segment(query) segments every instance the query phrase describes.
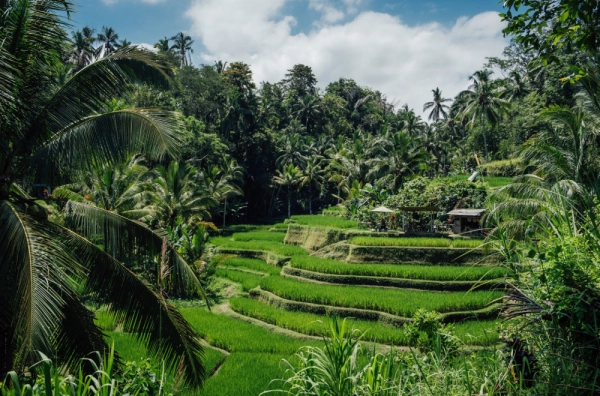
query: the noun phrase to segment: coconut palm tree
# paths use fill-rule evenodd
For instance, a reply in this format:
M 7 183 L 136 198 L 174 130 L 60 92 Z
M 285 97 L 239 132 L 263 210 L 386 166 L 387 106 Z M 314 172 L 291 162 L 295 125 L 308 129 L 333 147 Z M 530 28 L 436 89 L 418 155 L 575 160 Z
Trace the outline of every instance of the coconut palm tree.
M 450 107 L 444 103 L 453 101 L 452 99 L 444 98 L 442 96 L 442 92 L 437 88 L 434 90 L 432 90 L 433 96 L 433 100 L 430 102 L 426 102 L 423 107 L 423 113 L 431 108 L 431 112 L 429 113 L 428 120 L 436 122 L 441 118 L 446 119 L 448 115 L 447 111 L 449 111 Z
M 109 55 L 114 52 L 119 48 L 119 36 L 112 27 L 103 26 L 101 34 L 99 32 L 96 39 L 100 44 L 98 57 L 103 57 Z
M 0 379 L 11 369 L 21 370 L 39 359 L 36 350 L 59 360 L 61 364 L 73 366 L 94 351 L 106 351 L 108 347 L 101 330 L 94 324 L 94 314 L 84 306 L 78 293 L 82 290 L 107 304 L 108 311 L 147 345 L 149 354 L 163 359 L 171 369 L 180 368 L 185 382 L 199 387 L 206 376 L 201 359 L 202 347 L 193 329 L 163 295 L 136 276 L 120 262 L 74 230 L 91 230 L 101 222 L 107 232 L 139 229 L 125 220 L 117 227 L 115 219 L 90 205 L 78 215 L 72 229 L 47 221 L 47 213 L 23 187 L 34 182 L 55 185 L 71 181 L 82 172 L 102 165 L 119 163 L 127 156 L 141 151 L 156 161 L 176 152 L 179 140 L 175 115 L 148 109 L 110 110 L 106 100 L 131 91 L 135 83 L 151 83 L 163 88 L 170 86 L 171 73 L 153 54 L 130 49 L 114 52 L 74 73 L 61 87 L 51 75 L 67 40 L 64 16 L 73 11 L 71 3 L 60 0 L 20 0 L 0 3 L 0 143 Z M 131 250 L 146 246 L 147 238 L 132 238 L 129 242 Z
M 163 39 L 159 39 L 157 43 L 155 43 L 153 47 L 159 51 L 160 52 L 169 52 L 170 50 L 169 38 L 165 37 Z
M 288 218 L 292 217 L 291 216 L 291 196 L 292 188 L 300 183 L 301 173 L 300 169 L 292 164 L 288 164 L 290 165 L 285 166 L 280 170 L 276 170 L 277 174 L 273 179 L 275 183 L 279 185 L 287 188 L 287 210 Z
M 95 50 L 92 45 L 95 40 L 93 36 L 93 31 L 89 28 L 84 28 L 84 30 L 72 32 L 71 44 L 72 50 L 70 57 L 70 62 L 74 64 L 76 69 L 78 70 L 86 66 L 94 60 L 94 56 Z
M 387 188 L 395 192 L 403 185 L 404 177 L 416 174 L 421 168 L 424 160 L 427 154 L 422 147 L 418 144 L 418 140 L 411 138 L 407 133 L 402 131 L 396 132 L 388 131 L 385 135 L 375 140 L 373 146 L 377 148 L 374 157 L 367 162 L 371 169 L 367 176 L 372 180 L 376 180 L 378 184 L 387 186 Z
M 217 205 L 217 198 L 209 191 L 200 188 L 204 183 L 202 174 L 188 164 L 180 164 L 175 160 L 167 167 L 160 165 L 155 169 L 156 175 L 150 201 L 143 209 L 149 213 L 144 220 L 161 228 L 174 227 L 178 218 L 182 217 L 187 224 L 195 224 L 211 218 L 210 210 Z
M 471 117 L 470 124 L 472 127 L 478 118 L 483 135 L 485 155 L 486 161 L 489 161 L 487 141 L 487 137 L 485 129 L 485 120 L 492 126 L 499 121 L 502 113 L 507 113 L 509 106 L 509 102 L 502 98 L 503 90 L 497 87 L 493 80 L 491 80 L 492 71 L 487 69 L 475 72 L 469 79 L 472 83 L 467 90 L 460 92 L 457 99 L 464 105 L 462 111 L 463 117 Z
M 174 51 L 178 56 L 181 63 L 181 67 L 188 66 L 192 65 L 191 57 L 191 53 L 193 53 L 192 45 L 194 42 L 190 36 L 180 32 L 174 36 L 170 39 L 174 42 L 170 49 Z
M 312 189 L 313 185 L 318 188 L 322 185 L 323 179 L 323 170 L 321 166 L 321 158 L 317 156 L 310 156 L 307 160 L 302 170 L 302 174 L 300 178 L 300 187 L 308 186 L 309 192 L 309 213 L 312 214 L 312 196 L 313 198 Z

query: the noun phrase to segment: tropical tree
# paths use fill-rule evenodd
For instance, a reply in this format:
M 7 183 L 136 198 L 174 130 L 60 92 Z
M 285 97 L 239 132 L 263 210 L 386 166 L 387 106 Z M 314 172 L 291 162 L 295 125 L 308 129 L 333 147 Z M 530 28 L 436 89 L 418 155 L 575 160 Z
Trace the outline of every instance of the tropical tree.
M 300 187 L 308 186 L 309 192 L 309 213 L 312 214 L 312 208 L 313 186 L 318 188 L 322 185 L 323 179 L 323 170 L 321 166 L 321 158 L 317 156 L 311 156 L 307 159 L 302 171 L 300 179 Z
M 437 87 L 435 90 L 432 90 L 433 96 L 433 100 L 424 104 L 423 109 L 424 112 L 431 109 L 431 112 L 429 113 L 428 120 L 436 122 L 441 118 L 446 119 L 448 115 L 447 111 L 449 111 L 450 107 L 444 103 L 453 101 L 451 100 L 453 99 L 443 98 L 442 93 Z
M 192 63 L 191 58 L 191 53 L 193 53 L 192 44 L 193 46 L 194 41 L 189 35 L 185 35 L 183 32 L 179 32 L 179 33 L 172 37 L 171 38 L 173 44 L 170 49 L 174 51 L 178 56 L 181 62 L 180 67 L 191 66 Z
M 491 78 L 492 71 L 487 69 L 475 72 L 469 79 L 472 83 L 467 90 L 461 92 L 458 99 L 464 106 L 462 112 L 463 116 L 471 118 L 470 122 L 471 128 L 478 118 L 483 135 L 485 155 L 486 161 L 489 161 L 487 138 L 484 121 L 487 121 L 492 126 L 498 123 L 502 113 L 506 113 L 509 107 L 508 101 L 502 98 L 502 89 L 499 89 Z
M 171 48 L 169 42 L 170 40 L 166 37 L 162 38 L 164 39 L 160 39 L 152 46 L 160 52 L 165 52 L 163 53 L 169 52 Z
M 68 182 L 79 173 L 97 165 L 116 164 L 126 156 L 140 151 L 157 160 L 176 153 L 179 140 L 174 115 L 147 109 L 110 110 L 106 99 L 131 91 L 134 83 L 152 83 L 165 89 L 171 84 L 170 70 L 162 65 L 153 54 L 130 49 L 114 52 L 74 73 L 62 86 L 57 86 L 52 73 L 67 40 L 63 16 L 73 12 L 71 3 L 60 0 L 0 1 L 0 325 L 0 379 L 11 369 L 21 370 L 37 360 L 36 351 L 55 357 L 64 365 L 75 366 L 92 351 L 106 351 L 108 347 L 101 330 L 94 324 L 94 314 L 84 306 L 79 296 L 81 290 L 107 304 L 107 310 L 148 346 L 149 354 L 164 359 L 170 368 L 180 370 L 186 383 L 199 387 L 206 376 L 201 358 L 202 347 L 195 332 L 163 295 L 137 277 L 121 263 L 78 233 L 47 220 L 47 213 L 23 187 L 33 182 L 54 185 Z M 87 211 L 80 216 L 79 229 L 94 225 L 101 215 Z M 106 232 L 117 232 L 112 219 L 106 218 Z M 146 240 L 130 239 L 130 250 L 143 245 Z M 128 222 L 120 228 L 135 229 Z
M 307 94 L 297 102 L 296 107 L 297 109 L 295 113 L 298 119 L 304 121 L 304 125 L 308 133 L 310 133 L 309 122 L 314 120 L 320 113 L 320 108 L 319 99 L 317 95 Z
M 281 169 L 277 169 L 277 175 L 273 179 L 275 183 L 287 189 L 287 213 L 289 219 L 291 216 L 291 198 L 292 188 L 300 183 L 301 176 L 301 172 L 299 168 L 292 164 L 289 164 Z
M 375 140 L 374 145 L 377 149 L 377 155 L 367 162 L 371 168 L 368 174 L 369 179 L 374 180 L 380 185 L 384 185 L 393 191 L 397 191 L 402 185 L 405 177 L 416 174 L 422 168 L 422 163 L 426 156 L 426 152 L 407 133 L 402 131 L 396 132 L 388 131 L 385 135 Z
M 94 60 L 95 49 L 92 47 L 95 40 L 93 36 L 94 33 L 92 29 L 88 28 L 84 28 L 83 30 L 72 32 L 71 44 L 72 48 L 69 60 L 74 64 L 77 70 L 78 70 L 86 66 Z
M 160 165 L 155 169 L 156 176 L 154 180 L 149 203 L 143 209 L 149 213 L 144 217 L 145 221 L 161 228 L 174 227 L 179 217 L 183 218 L 186 223 L 192 225 L 211 218 L 210 210 L 217 205 L 217 199 L 210 192 L 199 188 L 203 183 L 203 175 L 187 163 L 182 165 L 176 161 L 172 161 L 168 167 Z
M 101 33 L 98 33 L 96 40 L 100 43 L 100 47 L 98 49 L 99 53 L 98 54 L 99 57 L 103 57 L 111 54 L 116 51 L 119 47 L 119 36 L 112 27 L 103 26 Z

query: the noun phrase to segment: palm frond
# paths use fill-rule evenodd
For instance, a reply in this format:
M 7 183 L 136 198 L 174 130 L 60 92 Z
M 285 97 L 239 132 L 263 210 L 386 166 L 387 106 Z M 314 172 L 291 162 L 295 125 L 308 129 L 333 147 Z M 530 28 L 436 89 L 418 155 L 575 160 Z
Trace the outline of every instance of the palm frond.
M 118 214 L 89 205 L 68 201 L 65 210 L 65 222 L 75 231 L 88 238 L 102 234 L 104 238 L 105 249 L 116 259 L 122 261 L 138 260 L 145 261 L 152 261 L 160 252 L 164 237 L 159 231 L 150 229 L 144 224 L 127 218 Z M 205 297 L 202 287 L 196 276 L 184 259 L 170 245 L 168 251 L 170 274 L 170 281 L 168 290 L 178 294 L 199 294 Z M 129 254 L 133 251 L 137 252 L 133 255 Z
M 153 158 L 161 159 L 165 154 L 175 155 L 178 151 L 179 139 L 178 133 L 180 126 L 175 114 L 146 109 L 128 109 L 88 117 L 76 122 L 52 136 L 50 140 L 38 147 L 23 166 L 23 170 L 30 170 L 30 174 L 42 177 L 49 183 L 62 179 L 72 167 L 78 169 L 84 168 L 96 169 L 125 160 L 128 155 L 143 152 Z
M 172 72 L 160 59 L 157 55 L 147 51 L 139 50 L 134 47 L 129 47 L 120 50 L 89 65 L 72 76 L 61 89 L 54 93 L 37 115 L 24 135 L 27 146 L 37 147 L 43 144 L 59 131 L 70 128 L 74 120 L 84 119 L 91 114 L 109 111 L 107 101 L 132 89 L 134 83 L 149 83 L 164 89 L 171 85 Z
M 0 318 L 5 318 L 0 323 L 0 333 L 6 338 L 0 342 L 11 341 L 16 360 L 13 365 L 28 365 L 32 353 L 37 350 L 50 354 L 53 350 L 51 344 L 64 317 L 65 306 L 75 297 L 72 287 L 74 277 L 78 277 L 83 273 L 83 269 L 63 241 L 57 237 L 53 227 L 49 227 L 47 222 L 28 214 L 24 208 L 7 201 L 0 201 L 0 302 Z M 8 359 L 12 356 L 2 356 L 0 359 Z
M 195 388 L 200 387 L 207 376 L 202 362 L 203 350 L 196 332 L 185 320 L 178 310 L 153 288 L 145 283 L 123 265 L 80 236 L 65 229 L 64 239 L 72 249 L 73 253 L 87 270 L 85 286 L 86 290 L 108 304 L 108 309 L 127 330 L 136 334 L 139 339 L 146 344 L 150 355 L 165 361 L 167 368 L 182 372 L 185 383 Z

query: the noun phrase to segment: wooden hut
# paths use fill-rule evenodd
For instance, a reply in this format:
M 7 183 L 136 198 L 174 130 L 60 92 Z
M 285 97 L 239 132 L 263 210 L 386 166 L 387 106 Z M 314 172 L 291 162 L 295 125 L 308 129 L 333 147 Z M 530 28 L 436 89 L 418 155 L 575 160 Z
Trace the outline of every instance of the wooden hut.
M 487 209 L 455 209 L 447 213 L 450 217 L 453 224 L 452 230 L 454 234 L 462 234 L 481 229 L 481 219 L 486 210 Z

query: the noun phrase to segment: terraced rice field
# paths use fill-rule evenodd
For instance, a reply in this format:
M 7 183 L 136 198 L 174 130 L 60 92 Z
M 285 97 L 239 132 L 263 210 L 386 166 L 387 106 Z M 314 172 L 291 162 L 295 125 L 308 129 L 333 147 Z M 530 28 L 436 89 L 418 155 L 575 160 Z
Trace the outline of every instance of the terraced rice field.
M 506 268 L 492 267 L 487 267 L 445 266 L 441 266 L 383 264 L 351 264 L 329 259 L 324 259 L 311 256 L 296 256 L 291 259 L 290 265 L 295 268 L 327 274 L 342 275 L 386 277 L 408 279 L 450 281 L 475 281 L 502 278 L 507 274 Z
M 351 244 L 362 246 L 381 246 L 404 247 L 424 247 L 447 248 L 467 248 L 472 249 L 480 247 L 482 244 L 482 240 L 456 239 L 454 241 L 448 238 L 410 237 L 387 238 L 371 236 L 359 236 L 349 239 Z
M 284 269 L 261 260 L 234 256 L 226 258 L 219 263 L 216 272 L 224 298 L 209 312 L 204 307 L 180 308 L 183 315 L 211 347 L 206 347 L 205 364 L 211 376 L 206 382 L 204 395 L 209 396 L 255 396 L 268 389 L 273 378 L 285 377 L 285 366 L 281 364 L 282 359 L 294 359 L 293 355 L 301 346 L 322 344 L 319 338 L 325 335 L 325 325 L 330 318 L 319 311 L 305 312 L 292 309 L 290 304 L 277 304 L 252 298 L 268 292 L 296 304 L 318 304 L 329 309 L 363 309 L 375 311 L 375 316 L 363 316 L 362 320 L 348 318 L 352 327 L 365 332 L 363 341 L 396 346 L 406 345 L 406 336 L 399 320 L 395 325 L 369 319 L 385 313 L 409 319 L 419 307 L 443 313 L 477 310 L 483 308 L 502 295 L 502 291 L 443 292 L 397 286 L 384 288 L 359 283 L 366 277 L 407 280 L 418 286 L 419 282 L 458 283 L 495 281 L 508 275 L 506 269 L 497 267 L 439 265 L 435 263 L 416 265 L 396 264 L 353 264 L 310 256 L 302 247 L 284 245 L 285 232 L 276 232 L 287 228 L 287 224 L 280 223 L 273 226 L 237 226 L 228 230 L 230 236 L 212 237 L 210 242 L 230 255 L 250 250 L 274 253 L 289 260 L 274 260 L 280 264 L 289 266 Z M 465 345 L 475 348 L 495 346 L 498 339 L 498 320 L 469 320 L 452 324 L 454 333 Z M 132 335 L 119 333 L 117 324 L 108 314 L 98 311 L 97 322 L 118 346 L 117 350 L 127 359 L 138 359 L 146 354 Z M 294 216 L 291 221 L 300 224 L 351 229 L 357 224 L 338 217 L 319 216 Z M 357 284 L 347 285 L 311 281 L 303 270 L 329 277 L 355 277 Z M 416 243 L 409 238 L 366 238 L 364 244 L 389 240 Z M 424 238 L 418 238 L 419 246 L 430 247 L 441 238 L 431 243 Z M 461 241 L 463 247 L 476 247 L 481 241 Z M 444 238 L 441 248 L 452 248 L 452 241 Z M 286 275 L 290 269 L 301 274 L 293 277 Z M 159 373 L 160 364 L 153 363 Z M 185 391 L 176 394 L 186 395 Z
M 467 311 L 482 309 L 491 301 L 500 298 L 503 293 L 494 291 L 458 292 L 447 293 L 398 289 L 389 289 L 355 286 L 321 285 L 316 286 L 311 283 L 280 277 L 265 277 L 260 280 L 260 287 L 282 298 L 295 301 L 341 307 L 363 309 L 379 311 L 402 317 L 411 317 L 420 308 L 441 313 Z

